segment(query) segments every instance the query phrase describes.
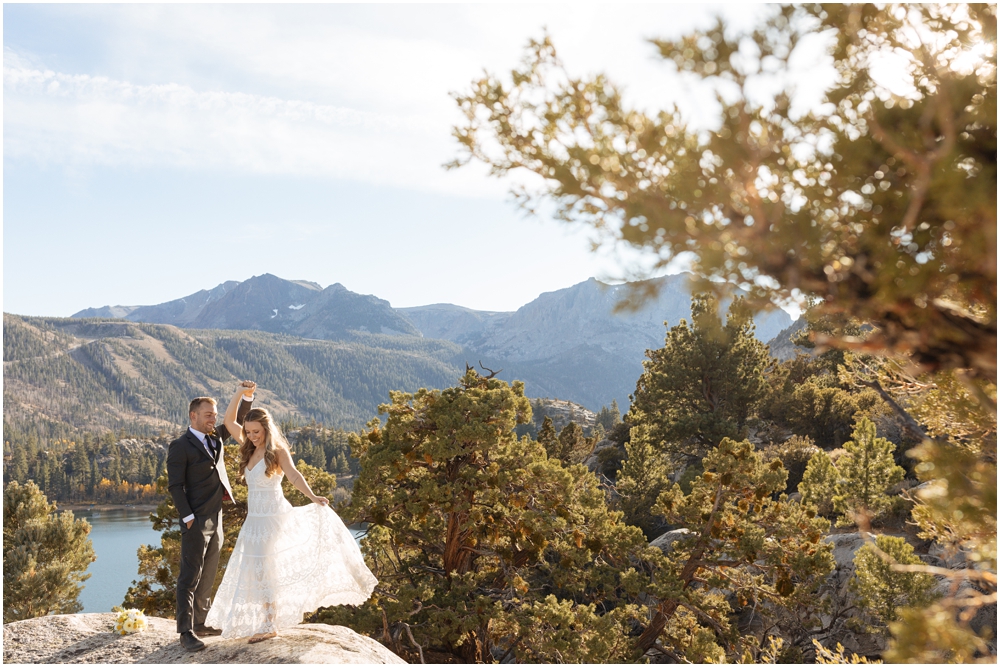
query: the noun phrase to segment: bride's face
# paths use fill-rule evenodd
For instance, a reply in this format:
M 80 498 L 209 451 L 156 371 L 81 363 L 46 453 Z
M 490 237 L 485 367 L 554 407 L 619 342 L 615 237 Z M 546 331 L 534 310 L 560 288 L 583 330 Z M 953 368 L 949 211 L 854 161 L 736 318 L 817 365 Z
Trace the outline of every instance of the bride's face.
M 247 436 L 256 448 L 264 445 L 266 436 L 265 428 L 261 423 L 251 421 L 246 423 L 244 429 Z

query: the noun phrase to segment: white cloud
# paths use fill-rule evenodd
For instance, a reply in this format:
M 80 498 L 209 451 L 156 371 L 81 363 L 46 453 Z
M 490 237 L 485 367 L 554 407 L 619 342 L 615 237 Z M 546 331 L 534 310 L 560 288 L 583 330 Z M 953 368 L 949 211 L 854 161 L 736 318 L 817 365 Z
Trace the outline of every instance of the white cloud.
M 5 158 L 28 158 L 45 164 L 204 167 L 337 178 L 436 191 L 469 192 L 470 177 L 443 172 L 439 165 L 451 157 L 447 123 L 438 124 L 418 115 L 389 114 L 237 92 L 199 91 L 179 83 L 140 85 L 99 76 L 65 74 L 26 65 L 26 58 L 7 52 L 4 69 Z M 477 189 L 484 194 L 490 190 L 480 185 Z
M 430 38 L 410 23 L 402 35 L 376 22 L 368 27 L 355 25 L 342 8 L 321 7 L 119 5 L 112 7 L 67 7 L 60 19 L 90 20 L 100 33 L 104 59 L 85 73 L 68 73 L 31 54 L 5 49 L 4 77 L 5 157 L 73 167 L 108 166 L 207 168 L 350 180 L 454 195 L 503 197 L 507 189 L 477 166 L 447 173 L 441 167 L 458 153 L 450 128 L 461 118 L 447 92 L 464 86 L 480 69 L 479 57 L 446 37 Z M 417 11 L 423 24 L 434 18 Z M 70 60 L 63 69 L 77 66 Z
M 559 6 L 149 5 L 67 6 L 50 11 L 62 21 L 77 21 L 80 31 L 92 30 L 101 53 L 80 67 L 69 53 L 60 68 L 22 50 L 4 49 L 4 157 L 72 167 L 109 166 L 203 168 L 350 180 L 447 194 L 500 197 L 507 189 L 478 165 L 447 173 L 440 167 L 459 153 L 449 130 L 460 118 L 448 92 L 463 89 L 485 69 L 502 74 L 518 64 L 527 38 L 540 36 L 545 25 L 574 74 L 604 71 L 626 87 L 626 99 L 650 109 L 675 101 L 693 118 L 703 121 L 714 106 L 710 91 L 686 88 L 644 40 L 653 36 L 674 37 L 695 25 L 706 25 L 715 10 L 701 6 Z M 727 9 L 729 21 L 747 25 L 759 10 Z

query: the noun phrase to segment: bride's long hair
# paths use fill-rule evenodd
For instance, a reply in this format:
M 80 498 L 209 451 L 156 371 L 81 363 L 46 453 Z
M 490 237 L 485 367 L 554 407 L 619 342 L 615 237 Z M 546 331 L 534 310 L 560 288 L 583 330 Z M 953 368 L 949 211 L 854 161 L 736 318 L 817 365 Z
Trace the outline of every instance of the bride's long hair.
M 246 432 L 246 424 L 253 422 L 260 424 L 265 430 L 265 452 L 264 456 L 265 474 L 269 477 L 280 471 L 277 455 L 278 448 L 283 448 L 291 453 L 290 447 L 278 428 L 269 412 L 262 408 L 253 408 L 247 414 L 244 420 L 243 431 L 243 443 L 240 448 L 240 464 L 239 473 L 245 480 L 245 473 L 248 463 L 256 448 Z

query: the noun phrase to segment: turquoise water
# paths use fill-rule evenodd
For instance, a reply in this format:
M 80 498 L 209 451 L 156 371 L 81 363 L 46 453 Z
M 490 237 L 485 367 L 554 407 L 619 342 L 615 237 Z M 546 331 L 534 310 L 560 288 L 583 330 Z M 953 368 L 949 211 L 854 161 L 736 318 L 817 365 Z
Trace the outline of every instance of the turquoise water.
M 87 571 L 91 576 L 84 584 L 80 597 L 84 612 L 110 612 L 113 606 L 121 605 L 128 588 L 138 576 L 138 547 L 143 544 L 160 546 L 160 533 L 153 530 L 149 518 L 149 511 L 132 509 L 115 509 L 111 510 L 74 510 L 74 517 L 86 519 L 92 527 L 90 535 L 97 558 L 89 567 Z M 351 532 L 357 537 L 361 532 L 351 527 Z
M 143 544 L 160 545 L 160 533 L 152 529 L 148 510 L 122 509 L 109 510 L 74 510 L 74 517 L 86 519 L 92 526 L 90 535 L 97 558 L 89 567 L 87 571 L 91 576 L 84 584 L 80 597 L 84 612 L 110 612 L 112 607 L 122 604 L 125 594 L 132 581 L 138 578 L 137 548 Z

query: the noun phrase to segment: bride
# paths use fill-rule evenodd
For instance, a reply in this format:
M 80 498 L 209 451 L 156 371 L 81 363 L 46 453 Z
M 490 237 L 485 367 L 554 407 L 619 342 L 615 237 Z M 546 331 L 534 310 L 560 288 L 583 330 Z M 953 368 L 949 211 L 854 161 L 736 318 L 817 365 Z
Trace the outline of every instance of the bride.
M 324 606 L 362 603 L 369 598 L 377 581 L 366 565 L 353 536 L 325 498 L 314 494 L 305 479 L 295 468 L 288 445 L 268 412 L 257 407 L 249 411 L 241 428 L 235 421 L 242 394 L 251 394 L 256 386 L 240 387 L 225 414 L 225 425 L 240 444 L 240 472 L 248 486 L 248 512 L 205 624 L 222 629 L 222 637 L 249 637 L 252 644 L 276 636 L 280 629 L 301 623 L 303 614 Z M 313 503 L 295 508 L 284 498 L 281 485 L 283 475 Z

